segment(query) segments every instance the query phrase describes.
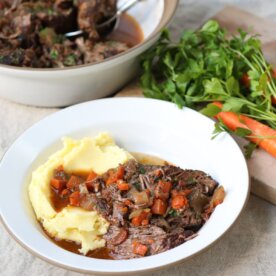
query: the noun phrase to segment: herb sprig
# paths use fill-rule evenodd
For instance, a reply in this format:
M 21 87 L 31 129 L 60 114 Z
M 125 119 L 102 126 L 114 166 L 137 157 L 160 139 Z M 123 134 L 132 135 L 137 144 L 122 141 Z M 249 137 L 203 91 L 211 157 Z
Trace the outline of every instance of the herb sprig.
M 272 129 L 276 129 L 276 109 L 272 103 L 272 99 L 276 97 L 276 83 L 272 73 L 273 68 L 266 61 L 261 49 L 261 42 L 257 36 L 252 36 L 240 29 L 238 35 L 228 39 L 226 31 L 219 26 L 218 22 L 210 20 L 200 30 L 184 32 L 178 43 L 173 43 L 170 39 L 168 30 L 164 30 L 157 44 L 143 55 L 142 60 L 143 73 L 141 79 L 141 85 L 145 96 L 174 102 L 180 107 L 187 106 L 199 110 L 206 115 L 212 117 L 221 110 L 211 104 L 205 105 L 214 101 L 224 101 L 223 111 L 230 111 L 250 117 L 269 125 Z M 232 132 L 219 120 L 215 126 L 214 136 L 223 131 Z M 250 134 L 248 129 L 237 129 L 234 134 L 245 138 Z M 245 73 L 250 79 L 250 87 L 246 87 L 241 80 Z M 249 154 L 254 148 L 251 144 L 246 147 Z

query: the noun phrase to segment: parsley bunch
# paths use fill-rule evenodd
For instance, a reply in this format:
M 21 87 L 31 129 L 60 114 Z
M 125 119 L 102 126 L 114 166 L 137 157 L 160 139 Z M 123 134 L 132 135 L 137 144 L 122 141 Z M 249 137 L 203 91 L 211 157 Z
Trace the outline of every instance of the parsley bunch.
M 261 43 L 258 37 L 249 35 L 240 29 L 238 35 L 228 38 L 225 30 L 221 28 L 215 20 L 209 20 L 200 30 L 184 32 L 178 43 L 171 42 L 168 31 L 164 30 L 157 44 L 143 55 L 142 60 L 143 73 L 141 77 L 141 85 L 145 96 L 174 102 L 180 107 L 187 106 L 201 111 L 206 115 L 212 117 L 217 113 L 217 109 L 211 104 L 207 105 L 209 102 L 218 101 L 224 102 L 223 111 L 232 111 L 238 114 L 242 114 L 255 119 L 276 129 L 276 109 L 271 100 L 276 99 L 276 83 L 272 75 L 272 67 L 266 61 L 261 49 Z M 250 88 L 240 82 L 245 73 L 250 78 Z M 227 130 L 221 121 L 217 123 L 217 129 Z M 245 133 L 240 134 L 244 137 Z

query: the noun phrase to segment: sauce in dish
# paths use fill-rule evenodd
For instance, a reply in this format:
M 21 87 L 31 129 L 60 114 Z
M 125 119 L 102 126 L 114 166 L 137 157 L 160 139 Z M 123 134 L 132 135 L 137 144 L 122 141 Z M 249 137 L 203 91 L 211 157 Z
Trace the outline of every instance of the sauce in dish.
M 132 47 L 140 43 L 144 40 L 144 35 L 142 30 L 139 24 L 135 19 L 135 18 L 130 15 L 126 13 L 122 14 L 119 21 L 118 28 L 113 31 L 106 39 L 108 40 L 119 41 L 125 43 L 130 47 Z
M 114 169 L 110 169 L 102 175 L 98 175 L 92 171 L 85 173 L 78 171 L 67 173 L 62 166 L 57 167 L 51 180 L 51 202 L 57 213 L 67 206 L 79 207 L 89 211 L 95 210 L 109 222 L 108 232 L 102 236 L 107 243 L 104 247 L 88 251 L 85 255 L 89 257 L 103 259 L 130 259 L 157 254 L 175 247 L 195 237 L 200 229 L 208 219 L 217 205 L 222 203 L 225 195 L 223 187 L 219 186 L 217 182 L 204 172 L 195 170 L 183 170 L 159 158 L 141 153 L 132 153 L 136 160 L 132 159 Z M 72 241 L 57 239 L 48 235 L 55 244 L 73 253 L 80 254 L 80 245 Z

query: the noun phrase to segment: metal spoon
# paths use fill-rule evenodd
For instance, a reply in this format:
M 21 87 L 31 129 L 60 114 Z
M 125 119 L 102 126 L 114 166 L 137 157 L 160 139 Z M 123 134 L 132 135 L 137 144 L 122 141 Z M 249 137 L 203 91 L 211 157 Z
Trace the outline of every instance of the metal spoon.
M 98 32 L 98 33 L 106 35 L 112 31 L 116 28 L 118 24 L 118 20 L 117 20 L 121 15 L 139 2 L 144 1 L 142 0 L 128 0 L 119 7 L 116 12 L 112 17 L 100 24 L 98 24 L 96 25 L 96 29 Z M 85 33 L 81 30 L 76 30 L 78 31 L 69 32 L 64 35 L 69 38 L 70 38 L 82 35 Z M 108 33 L 107 31 L 107 27 L 110 27 L 108 30 Z M 113 26 L 111 27 L 111 26 L 113 22 Z

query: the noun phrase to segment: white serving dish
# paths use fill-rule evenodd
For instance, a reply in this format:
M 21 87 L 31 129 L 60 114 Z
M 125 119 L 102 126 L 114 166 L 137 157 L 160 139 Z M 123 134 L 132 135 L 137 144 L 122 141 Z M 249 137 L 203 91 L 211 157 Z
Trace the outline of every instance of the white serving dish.
M 36 69 L 15 67 L 13 66 L 0 65 L 0 96 L 19 103 L 38 106 L 50 107 L 67 106 L 72 104 L 107 96 L 115 92 L 133 78 L 137 74 L 139 67 L 139 61 L 138 56 L 146 50 L 156 42 L 162 29 L 167 26 L 175 11 L 179 0 L 147 0 L 142 1 L 132 8 L 129 12 L 139 23 L 144 33 L 145 40 L 131 49 L 125 52 L 98 63 L 71 67 L 60 69 Z
M 162 101 L 142 98 L 113 98 L 93 101 L 73 106 L 49 116 L 33 126 L 19 137 L 7 152 L 0 164 L 0 174 L 1 182 L 9 185 L 2 185 L 0 196 L 1 217 L 7 229 L 18 242 L 35 255 L 59 266 L 76 271 L 107 275 L 108 274 L 126 275 L 159 269 L 191 257 L 207 248 L 220 238 L 233 224 L 240 214 L 246 202 L 249 191 L 249 179 L 247 167 L 244 157 L 235 141 L 227 134 L 221 134 L 214 140 L 210 140 L 215 122 L 188 108 L 179 109 L 174 104 Z M 95 135 L 102 131 L 108 131 L 120 146 L 131 152 L 140 152 L 158 156 L 183 168 L 199 169 L 208 173 L 225 188 L 226 194 L 224 202 L 216 208 L 210 219 L 199 232 L 197 237 L 175 248 L 153 256 L 129 260 L 106 260 L 94 259 L 71 253 L 57 246 L 45 235 L 37 221 L 28 198 L 27 188 L 30 182 L 32 171 L 47 160 L 47 157 L 62 147 L 61 137 L 66 136 L 77 138 Z

